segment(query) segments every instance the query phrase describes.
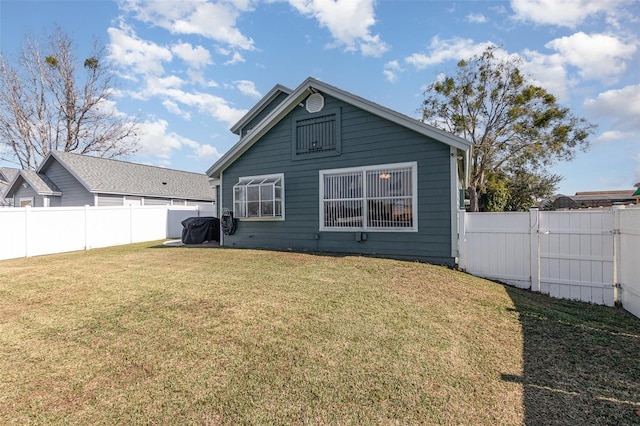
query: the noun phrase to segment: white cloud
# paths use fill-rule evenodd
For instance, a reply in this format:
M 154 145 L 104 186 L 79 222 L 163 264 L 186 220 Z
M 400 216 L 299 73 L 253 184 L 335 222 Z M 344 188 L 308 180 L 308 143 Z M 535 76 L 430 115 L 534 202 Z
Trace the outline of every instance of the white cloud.
M 119 29 L 111 27 L 107 30 L 110 40 L 110 58 L 117 64 L 126 70 L 129 69 L 139 74 L 154 75 L 160 75 L 164 73 L 163 62 L 170 62 L 172 59 L 172 54 L 170 50 L 155 43 L 138 38 L 133 31 L 125 26 Z
M 178 104 L 172 101 L 167 99 L 162 102 L 163 106 L 171 113 L 179 116 L 188 121 L 191 119 L 190 113 L 181 109 L 178 105 Z
M 486 17 L 481 13 L 469 13 L 465 18 L 466 21 L 470 23 L 485 23 L 488 21 Z
M 621 89 L 611 90 L 601 93 L 595 98 L 587 99 L 584 103 L 584 107 L 589 114 L 597 117 L 613 119 L 615 128 L 624 132 L 631 131 L 640 134 L 640 84 L 627 86 Z
M 179 77 L 171 75 L 173 76 L 161 77 L 149 76 L 146 80 L 148 88 L 153 88 L 153 91 L 160 91 L 168 89 L 177 89 L 183 86 L 184 80 Z
M 243 56 L 238 52 L 233 52 L 231 59 L 230 59 L 223 64 L 226 65 L 231 65 L 242 62 L 245 62 L 245 60 Z
M 208 50 L 201 46 L 197 46 L 194 48 L 190 43 L 178 43 L 171 46 L 171 51 L 177 56 L 186 62 L 191 68 L 199 69 L 207 65 L 212 63 L 210 54 Z
M 548 24 L 573 28 L 584 21 L 587 17 L 597 14 L 604 14 L 615 13 L 615 9 L 626 1 L 624 0 L 565 0 L 561 1 L 557 0 L 511 0 L 511 6 L 515 14 L 515 19 L 523 21 L 530 21 L 537 24 Z
M 627 140 L 636 139 L 640 136 L 640 132 L 626 131 L 613 130 L 609 130 L 602 133 L 593 139 L 592 142 L 594 144 L 607 143 L 611 143 L 617 141 L 622 141 Z
M 398 73 L 404 71 L 397 60 L 393 60 L 386 63 L 384 66 L 383 74 L 388 81 L 393 82 L 397 81 Z
M 141 148 L 137 153 L 144 156 L 153 156 L 164 160 L 162 163 L 166 165 L 170 165 L 170 159 L 173 151 L 189 148 L 193 151 L 192 155 L 187 156 L 191 158 L 206 159 L 214 160 L 222 156 L 214 146 L 206 144 L 200 144 L 193 140 L 168 130 L 168 122 L 161 119 L 153 121 L 147 120 L 139 125 L 140 144 Z
M 220 152 L 212 145 L 205 144 L 198 146 L 195 150 L 195 155 L 191 156 L 202 160 L 204 159 L 218 160 L 221 156 Z
M 581 31 L 570 36 L 555 39 L 547 43 L 545 47 L 556 50 L 568 64 L 578 67 L 583 78 L 601 79 L 609 76 L 623 73 L 626 69 L 626 62 L 632 58 L 637 49 L 634 44 L 626 44 L 616 37 L 604 34 L 587 35 Z
M 251 1 L 214 2 L 199 0 L 176 0 L 166 1 L 144 0 L 132 0 L 120 3 L 120 9 L 133 14 L 138 20 L 164 28 L 175 34 L 198 35 L 229 45 L 236 49 L 249 50 L 254 50 L 254 43 L 252 39 L 243 35 L 237 27 L 237 21 L 241 13 L 251 10 Z
M 568 77 L 564 59 L 559 54 L 545 55 L 536 51 L 526 50 L 522 54 L 523 64 L 522 68 L 530 77 L 530 83 L 539 86 L 543 87 L 557 98 L 557 99 L 564 103 L 569 97 L 568 88 L 577 83 Z
M 198 146 L 198 143 L 187 138 L 181 136 L 173 132 L 167 132 L 168 124 L 165 120 L 159 120 L 155 121 L 145 121 L 139 124 L 140 147 L 138 153 L 142 155 L 151 155 L 163 158 L 169 158 L 172 151 L 180 149 L 183 145 L 190 146 Z
M 374 0 L 289 0 L 290 5 L 303 15 L 311 17 L 317 20 L 321 27 L 327 28 L 334 39 L 337 46 L 344 46 L 347 51 L 358 51 L 365 56 L 379 57 L 388 50 L 388 46 L 376 35 L 371 34 L 370 29 L 376 23 L 374 7 Z
M 486 48 L 495 45 L 491 42 L 475 43 L 472 39 L 455 38 L 447 40 L 442 40 L 437 36 L 433 38 L 429 47 L 430 52 L 428 54 L 424 53 L 415 53 L 405 58 L 405 62 L 420 70 L 451 60 L 459 60 L 473 57 L 475 55 L 481 55 Z
M 257 90 L 254 82 L 246 80 L 241 80 L 233 82 L 235 83 L 237 89 L 243 94 L 255 98 L 261 98 L 262 96 L 258 90 Z
M 225 99 L 208 93 L 192 92 L 186 92 L 181 90 L 171 89 L 163 92 L 161 94 L 179 104 L 183 104 L 190 107 L 195 107 L 202 113 L 207 114 L 218 120 L 225 122 L 230 125 L 238 121 L 241 117 L 245 115 L 247 111 L 243 109 L 242 110 L 231 107 Z

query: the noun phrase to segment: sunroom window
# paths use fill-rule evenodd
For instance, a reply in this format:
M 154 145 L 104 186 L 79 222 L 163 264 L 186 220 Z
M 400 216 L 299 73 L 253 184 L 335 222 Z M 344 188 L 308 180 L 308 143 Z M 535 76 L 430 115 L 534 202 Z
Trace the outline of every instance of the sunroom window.
M 239 218 L 268 219 L 284 220 L 284 192 L 283 190 L 284 174 L 276 174 L 274 175 L 265 175 L 239 178 L 238 183 L 234 185 L 234 215 Z
M 413 162 L 356 168 L 327 170 L 320 171 L 320 230 L 329 231 L 417 231 L 417 164 Z

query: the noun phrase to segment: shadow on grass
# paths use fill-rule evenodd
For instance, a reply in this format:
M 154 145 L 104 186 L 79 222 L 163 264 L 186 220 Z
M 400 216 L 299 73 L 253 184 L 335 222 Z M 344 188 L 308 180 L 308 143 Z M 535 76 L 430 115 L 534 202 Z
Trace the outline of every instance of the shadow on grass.
M 640 320 L 620 308 L 611 308 L 555 299 L 535 293 L 505 286 L 507 292 L 511 298 L 519 315 L 523 334 L 523 376 L 503 375 L 503 380 L 520 382 L 524 389 L 525 425 L 640 425 L 640 326 Z

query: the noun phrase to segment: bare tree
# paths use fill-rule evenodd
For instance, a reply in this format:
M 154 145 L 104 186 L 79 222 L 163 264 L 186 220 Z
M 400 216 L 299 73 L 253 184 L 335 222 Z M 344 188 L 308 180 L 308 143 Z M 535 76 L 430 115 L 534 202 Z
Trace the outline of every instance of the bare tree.
M 595 130 L 596 126 L 581 118 L 575 117 L 569 109 L 558 105 L 555 97 L 544 89 L 530 84 L 520 71 L 521 61 L 514 59 L 503 59 L 496 56 L 496 46 L 486 48 L 482 55 L 458 62 L 456 76 L 448 76 L 432 84 L 427 88 L 422 106 L 423 121 L 458 135 L 472 142 L 470 185 L 469 191 L 472 211 L 478 211 L 480 197 L 490 176 L 505 171 L 519 171 L 544 177 L 545 168 L 558 159 L 569 160 L 574 157 L 576 149 L 586 149 L 588 145 L 587 139 Z
M 90 56 L 83 61 L 78 61 L 71 38 L 61 28 L 56 28 L 53 33 L 47 36 L 43 45 L 29 36 L 25 38 L 20 54 L 13 66 L 4 54 L 0 55 L 0 158 L 17 164 L 24 169 L 36 169 L 49 151 L 57 150 L 110 158 L 132 154 L 138 149 L 137 120 L 118 112 L 113 101 L 116 80 L 107 63 L 105 48 L 96 41 Z

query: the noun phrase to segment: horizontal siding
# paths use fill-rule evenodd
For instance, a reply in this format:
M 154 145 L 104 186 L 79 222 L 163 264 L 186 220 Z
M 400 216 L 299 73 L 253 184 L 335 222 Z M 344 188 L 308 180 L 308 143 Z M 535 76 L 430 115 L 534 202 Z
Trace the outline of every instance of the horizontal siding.
M 70 206 L 75 206 L 94 205 L 94 195 L 87 190 L 78 180 L 56 161 L 49 161 L 47 167 L 41 171 L 44 174 L 63 192 L 58 205 L 63 207 Z
M 307 115 L 303 108 L 297 109 L 279 123 L 223 172 L 222 207 L 232 208 L 232 188 L 240 176 L 285 173 L 285 221 L 240 221 L 237 231 L 233 236 L 225 236 L 225 245 L 231 246 L 303 251 L 352 253 L 432 261 L 440 263 L 451 263 L 449 147 L 364 111 L 326 96 L 325 109 L 341 108 L 342 153 L 338 156 L 291 161 L 291 144 L 292 120 Z M 355 232 L 319 232 L 319 170 L 416 161 L 418 165 L 418 232 L 367 232 L 366 242 L 357 242 Z
M 149 206 L 164 205 L 168 205 L 172 204 L 170 199 L 152 198 L 144 198 L 144 205 Z
M 21 186 L 14 192 L 14 206 L 20 207 L 20 198 L 33 198 L 33 207 L 43 207 L 44 202 L 43 200 L 43 196 L 39 195 L 35 192 L 31 186 L 25 188 Z
M 98 206 L 122 206 L 123 204 L 123 196 L 119 195 L 99 194 L 98 195 L 98 201 L 97 199 Z

